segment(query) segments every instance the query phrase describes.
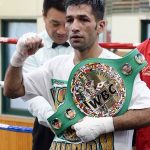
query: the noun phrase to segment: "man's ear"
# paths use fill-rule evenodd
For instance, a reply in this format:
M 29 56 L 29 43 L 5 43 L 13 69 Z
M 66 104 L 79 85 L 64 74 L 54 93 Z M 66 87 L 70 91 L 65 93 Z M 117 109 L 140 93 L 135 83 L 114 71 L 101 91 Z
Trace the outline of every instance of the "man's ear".
M 101 20 L 97 22 L 97 29 L 98 33 L 100 33 L 104 31 L 106 23 L 105 20 Z

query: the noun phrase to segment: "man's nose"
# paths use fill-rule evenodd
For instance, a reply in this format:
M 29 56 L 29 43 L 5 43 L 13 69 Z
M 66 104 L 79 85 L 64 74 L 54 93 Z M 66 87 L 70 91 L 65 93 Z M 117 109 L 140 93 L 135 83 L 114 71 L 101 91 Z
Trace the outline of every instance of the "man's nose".
M 79 32 L 80 30 L 80 23 L 76 20 L 74 20 L 71 27 L 73 33 L 74 32 Z
M 62 27 L 61 25 L 57 31 L 58 34 L 66 34 L 67 32 L 66 27 L 65 29 L 65 25 L 62 25 Z

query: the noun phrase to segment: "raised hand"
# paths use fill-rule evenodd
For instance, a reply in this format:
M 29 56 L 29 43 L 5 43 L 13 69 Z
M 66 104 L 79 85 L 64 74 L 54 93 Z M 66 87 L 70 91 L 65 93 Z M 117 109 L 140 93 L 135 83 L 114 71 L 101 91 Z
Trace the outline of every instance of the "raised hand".
M 31 55 L 35 54 L 38 49 L 42 47 L 43 47 L 42 39 L 37 35 L 39 34 L 33 33 L 27 33 L 25 34 L 20 38 L 19 39 L 16 46 L 16 50 L 11 59 L 11 65 L 15 67 L 21 67 L 23 64 L 26 58 Z

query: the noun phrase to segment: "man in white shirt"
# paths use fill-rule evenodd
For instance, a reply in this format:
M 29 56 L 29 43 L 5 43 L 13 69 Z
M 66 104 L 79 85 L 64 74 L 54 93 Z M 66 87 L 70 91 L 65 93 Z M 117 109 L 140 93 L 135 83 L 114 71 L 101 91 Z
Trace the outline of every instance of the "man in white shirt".
M 58 105 L 63 103 L 63 96 L 70 73 L 75 65 L 88 58 L 104 58 L 112 60 L 113 59 L 119 59 L 119 57 L 105 49 L 101 48 L 98 43 L 98 35 L 104 30 L 105 22 L 103 19 L 104 11 L 104 1 L 98 0 L 67 0 L 66 5 L 66 29 L 68 30 L 70 43 L 74 49 L 74 54 L 70 55 L 58 56 L 51 60 L 42 67 L 35 71 L 26 75 L 22 76 L 22 67 L 24 60 L 30 55 L 35 53 L 39 48 L 43 46 L 41 38 L 34 34 L 30 35 L 25 35 L 18 41 L 16 54 L 12 57 L 11 62 L 6 74 L 5 78 L 4 95 L 11 97 L 15 97 L 24 96 L 24 99 L 33 98 L 31 108 L 36 116 L 41 116 L 41 123 L 49 125 L 46 120 L 55 113 L 54 111 Z M 140 80 L 139 73 L 133 82 L 134 82 L 132 95 L 129 106 L 125 112 L 119 116 L 93 117 L 86 117 L 84 118 L 73 126 L 77 136 L 82 140 L 75 143 L 62 138 L 56 138 L 53 143 L 51 149 L 54 150 L 60 149 L 69 150 L 83 149 L 98 150 L 102 149 L 117 150 L 132 150 L 132 143 L 133 129 L 150 124 L 150 104 L 149 102 L 150 92 L 145 83 Z M 127 63 L 131 60 L 134 62 L 139 59 L 130 58 Z M 35 96 L 39 96 L 38 102 L 34 100 Z M 131 72 L 122 71 L 126 72 L 125 76 L 128 76 Z M 105 133 L 103 141 L 99 139 Z M 114 138 L 112 141 L 112 135 L 113 134 Z M 16 85 L 13 84 L 15 80 Z M 60 119 L 54 118 L 58 121 Z M 62 115 L 64 116 L 65 110 Z M 144 93 L 140 92 L 144 90 Z
M 65 9 L 63 4 L 64 0 L 44 0 L 43 3 L 43 17 L 45 25 L 45 30 L 38 35 L 42 38 L 42 41 L 44 45 L 38 52 L 31 56 L 25 61 L 23 69 L 24 73 L 30 72 L 35 69 L 44 64 L 45 62 L 58 55 L 65 54 L 69 54 L 73 51 L 68 42 L 65 42 L 68 40 L 68 36 L 66 31 L 65 28 L 65 19 L 66 21 L 65 14 Z M 33 142 L 32 149 L 35 150 L 42 150 L 40 149 L 48 150 L 53 139 L 54 135 L 49 128 L 42 125 L 38 123 L 38 119 L 36 117 L 34 124 L 33 131 L 32 136 L 33 134 Z M 28 101 L 29 109 L 30 112 L 33 113 L 30 110 L 30 101 Z M 34 99 L 38 99 L 38 96 L 37 98 Z

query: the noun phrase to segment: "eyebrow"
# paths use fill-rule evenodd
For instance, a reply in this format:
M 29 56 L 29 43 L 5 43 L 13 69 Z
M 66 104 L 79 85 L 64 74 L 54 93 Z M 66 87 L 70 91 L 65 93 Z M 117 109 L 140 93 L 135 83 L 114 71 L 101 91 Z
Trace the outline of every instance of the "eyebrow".
M 57 20 L 53 20 L 52 18 L 51 22 L 55 23 L 59 23 L 61 22 Z
M 85 14 L 81 15 L 77 15 L 77 19 L 79 17 L 84 17 L 89 18 L 86 14 L 84 15 Z M 70 15 L 68 16 L 65 17 L 67 18 L 71 18 L 75 16 Z
M 78 15 L 81 17 L 88 17 L 89 18 L 86 14 L 84 15 Z

